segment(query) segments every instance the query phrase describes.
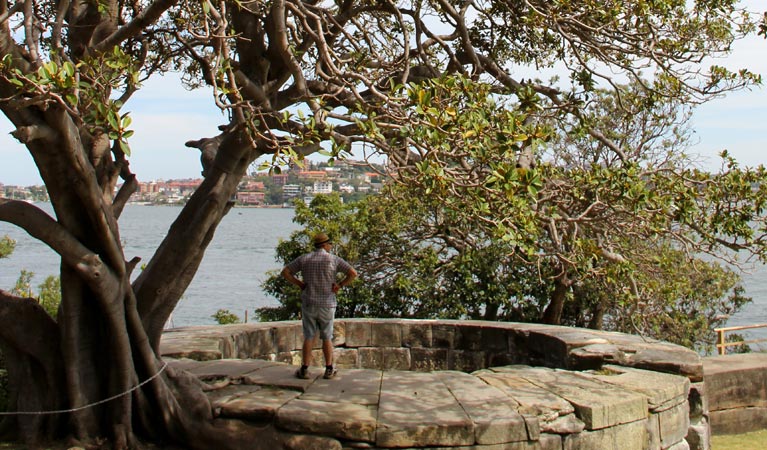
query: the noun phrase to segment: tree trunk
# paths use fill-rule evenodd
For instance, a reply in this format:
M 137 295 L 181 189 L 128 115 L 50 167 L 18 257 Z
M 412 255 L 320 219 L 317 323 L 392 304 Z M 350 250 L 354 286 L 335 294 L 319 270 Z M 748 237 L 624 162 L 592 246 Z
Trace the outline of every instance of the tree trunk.
M 66 115 L 48 110 L 48 122 L 57 125 L 26 144 L 40 166 L 56 215 L 56 220 L 34 205 L 0 198 L 0 219 L 16 224 L 61 255 L 62 305 L 55 321 L 33 300 L 16 298 L 4 292 L 0 294 L 0 334 L 14 396 L 9 407 L 11 411 L 65 411 L 55 414 L 7 416 L 8 428 L 18 429 L 18 437 L 29 445 L 67 434 L 77 442 L 88 443 L 107 437 L 115 449 L 138 447 L 138 435 L 156 440 L 179 443 L 189 448 L 253 448 L 252 437 L 215 420 L 201 385 L 185 373 L 172 370 L 161 361 L 158 352 L 163 326 L 195 273 L 218 224 L 231 207 L 230 199 L 248 166 L 257 155 L 245 140 L 234 134 L 224 139 L 206 179 L 180 213 L 155 255 L 132 286 L 129 278 L 137 260 L 127 263 L 120 244 L 117 222 L 122 205 L 101 189 L 98 175 L 92 171 L 77 130 Z M 275 445 L 276 435 L 258 442 L 266 447 Z M 68 165 L 82 169 L 76 173 L 56 169 Z
M 542 319 L 542 323 L 556 325 L 561 324 L 562 313 L 564 306 L 566 296 L 572 284 L 565 273 L 563 273 L 554 279 L 555 287 L 549 304 L 545 310 Z

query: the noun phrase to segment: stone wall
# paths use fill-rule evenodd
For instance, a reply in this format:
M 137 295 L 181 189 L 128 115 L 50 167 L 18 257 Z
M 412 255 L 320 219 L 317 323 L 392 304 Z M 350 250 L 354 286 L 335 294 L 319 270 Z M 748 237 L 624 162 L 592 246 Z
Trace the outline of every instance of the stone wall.
M 710 449 L 706 394 L 703 388 L 703 366 L 699 356 L 688 349 L 668 343 L 620 333 L 531 324 L 467 321 L 348 319 L 335 321 L 336 364 L 350 374 L 378 372 L 378 396 L 368 394 L 364 408 L 351 399 L 348 408 L 369 415 L 372 407 L 376 413 L 366 434 L 350 436 L 348 429 L 333 422 L 323 430 L 316 429 L 318 417 L 302 418 L 296 405 L 316 399 L 310 404 L 318 408 L 314 389 L 331 389 L 316 383 L 301 387 L 303 394 L 279 394 L 292 398 L 271 412 L 276 424 L 285 430 L 311 436 L 316 434 L 337 439 L 340 446 L 351 448 L 416 448 L 444 446 L 475 450 L 508 448 L 581 449 Z M 286 381 L 267 381 L 266 373 L 287 373 L 281 366 L 263 369 L 260 376 L 228 373 L 216 360 L 261 360 L 284 365 L 300 364 L 301 322 L 276 322 L 173 329 L 164 333 L 161 350 L 164 357 L 209 362 L 185 362 L 183 367 L 201 378 L 220 381 L 221 376 L 237 385 L 259 384 L 273 387 Z M 420 423 L 418 403 L 396 402 L 398 386 L 423 386 L 415 381 L 417 373 L 438 375 L 430 382 L 439 385 L 442 393 L 420 394 L 440 399 L 449 397 L 457 402 L 456 410 L 466 415 L 454 440 L 432 430 L 435 442 L 409 424 L 414 421 Z M 493 408 L 504 408 L 503 420 L 518 416 L 519 436 L 487 439 L 483 430 L 493 422 Z M 414 409 L 406 421 L 391 419 L 403 414 L 403 409 Z M 233 411 L 233 406 L 218 402 L 219 411 Z M 315 361 L 322 362 L 321 351 L 315 350 Z M 451 429 L 447 423 L 436 427 L 437 431 Z M 472 375 L 460 379 L 456 371 Z M 334 434 L 335 427 L 345 430 Z
M 704 379 L 707 390 L 710 413 L 711 429 L 714 434 L 735 434 L 767 429 L 767 354 L 760 353 L 708 357 L 704 359 Z

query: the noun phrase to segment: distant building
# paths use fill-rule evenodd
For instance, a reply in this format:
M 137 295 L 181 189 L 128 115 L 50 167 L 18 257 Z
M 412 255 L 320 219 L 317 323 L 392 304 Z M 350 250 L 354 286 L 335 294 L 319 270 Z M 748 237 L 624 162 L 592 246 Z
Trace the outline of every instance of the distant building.
M 301 189 L 300 185 L 294 184 L 287 184 L 282 187 L 283 189 L 283 198 L 288 199 L 298 197 L 301 193 Z
M 299 171 L 297 175 L 299 179 L 318 180 L 323 180 L 328 177 L 328 173 L 323 170 L 313 171 L 307 170 Z
M 237 203 L 242 205 L 253 206 L 259 206 L 265 204 L 265 192 L 261 191 L 241 191 L 236 194 Z
M 329 194 L 333 192 L 333 183 L 330 181 L 315 181 L 313 185 L 313 192 L 316 194 Z
M 277 186 L 284 186 L 287 182 L 288 178 L 288 174 L 286 173 L 284 174 L 277 174 L 271 175 L 271 179 L 273 183 Z

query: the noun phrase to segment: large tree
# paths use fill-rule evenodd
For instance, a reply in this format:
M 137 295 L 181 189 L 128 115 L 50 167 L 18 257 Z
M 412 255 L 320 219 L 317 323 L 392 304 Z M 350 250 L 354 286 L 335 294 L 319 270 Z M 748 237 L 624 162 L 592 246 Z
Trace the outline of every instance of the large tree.
M 591 122 L 586 108 L 592 89 L 644 75 L 653 81 L 642 84 L 641 99 L 672 98 L 693 102 L 754 82 L 752 74 L 701 65 L 705 57 L 726 54 L 734 40 L 755 28 L 731 0 L 628 2 L 581 1 L 445 2 L 338 1 L 200 2 L 103 0 L 95 2 L 31 0 L 0 4 L 0 47 L 3 55 L 0 80 L 0 108 L 15 128 L 13 135 L 27 147 L 48 190 L 55 215 L 23 202 L 0 199 L 0 219 L 16 224 L 51 247 L 61 258 L 62 304 L 56 317 L 49 316 L 33 302 L 0 291 L 0 333 L 14 395 L 11 408 L 22 411 L 69 411 L 51 415 L 20 415 L 7 421 L 27 442 L 66 434 L 85 442 L 107 437 L 115 448 L 135 447 L 137 434 L 199 448 L 234 448 L 245 445 L 231 428 L 214 421 L 200 387 L 183 374 L 166 367 L 158 356 L 162 327 L 193 277 L 238 184 L 250 165 L 262 155 L 275 155 L 274 163 L 323 150 L 332 158 L 356 150 L 384 154 L 403 183 L 418 183 L 430 194 L 456 194 L 446 211 L 476 217 L 511 242 L 520 241 L 520 233 L 539 229 L 523 212 L 544 173 L 536 172 L 537 150 L 551 124 L 576 124 L 578 133 L 600 143 L 626 177 L 636 165 L 630 152 Z M 143 79 L 170 69 L 182 70 L 190 86 L 212 86 L 216 105 L 229 113 L 219 135 L 186 142 L 201 151 L 204 179 L 138 277 L 130 278 L 138 261 L 123 253 L 119 230 L 119 215 L 138 182 L 129 165 L 130 119 L 124 108 Z M 713 246 L 727 233 L 749 237 L 722 212 L 716 228 L 692 230 Z M 486 125 L 476 122 L 488 108 L 471 105 L 475 90 L 488 88 L 504 109 L 488 114 Z M 542 82 L 530 74 L 556 64 L 571 77 L 572 88 Z M 450 103 L 441 105 L 426 81 L 454 75 Z M 475 125 L 458 135 L 444 127 L 465 113 L 458 106 L 472 113 Z M 557 286 L 569 287 L 571 273 L 566 251 L 551 255 L 562 264 Z M 690 228 L 697 224 L 687 204 L 668 212 Z M 580 209 L 581 218 L 600 211 L 605 202 L 592 200 L 593 206 Z M 457 206 L 475 198 L 485 199 L 463 213 Z M 500 152 L 504 159 L 498 165 L 489 157 Z M 587 201 L 589 190 L 569 201 Z M 613 188 L 621 192 L 623 180 L 615 178 Z

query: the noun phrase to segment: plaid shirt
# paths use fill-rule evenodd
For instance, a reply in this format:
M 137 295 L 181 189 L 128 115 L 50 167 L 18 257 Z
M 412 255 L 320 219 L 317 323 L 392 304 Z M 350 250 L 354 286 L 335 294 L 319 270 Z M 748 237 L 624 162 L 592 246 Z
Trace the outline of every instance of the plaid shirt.
M 346 274 L 353 268 L 350 264 L 338 256 L 332 254 L 323 249 L 318 249 L 312 252 L 303 255 L 290 262 L 286 267 L 293 274 L 301 273 L 305 286 L 301 294 L 302 304 L 324 307 L 336 307 L 336 296 L 331 289 L 336 280 L 336 273 L 342 273 Z

